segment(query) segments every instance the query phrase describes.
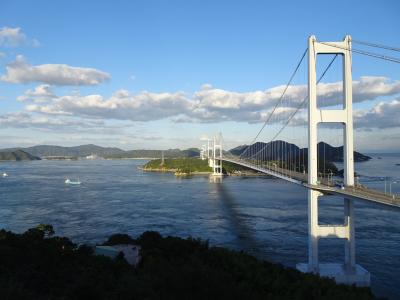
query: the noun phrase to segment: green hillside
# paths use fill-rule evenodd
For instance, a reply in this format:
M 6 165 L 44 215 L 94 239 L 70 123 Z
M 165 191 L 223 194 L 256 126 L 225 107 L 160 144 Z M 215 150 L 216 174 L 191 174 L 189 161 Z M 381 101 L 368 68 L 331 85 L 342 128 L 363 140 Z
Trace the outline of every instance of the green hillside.
M 22 150 L 16 150 L 14 151 L 0 151 L 0 161 L 25 161 L 36 160 L 40 160 L 40 158 L 30 154 Z

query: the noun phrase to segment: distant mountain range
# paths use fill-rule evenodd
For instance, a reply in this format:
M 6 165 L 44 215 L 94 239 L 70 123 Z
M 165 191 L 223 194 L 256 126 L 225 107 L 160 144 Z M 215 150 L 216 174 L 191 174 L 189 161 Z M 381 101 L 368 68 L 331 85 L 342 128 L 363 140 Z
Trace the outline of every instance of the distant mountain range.
M 3 156 L 12 158 L 11 154 L 16 152 L 20 153 L 24 152 L 34 157 L 44 158 L 49 157 L 76 157 L 74 158 L 85 157 L 94 154 L 100 157 L 109 158 L 161 158 L 162 154 L 162 150 L 133 150 L 127 151 L 113 147 L 103 147 L 91 144 L 71 147 L 66 147 L 50 145 L 41 145 L 23 148 L 9 148 L 0 150 Z M 195 148 L 185 149 L 187 150 L 174 149 L 164 150 L 164 158 L 193 157 L 199 156 L 200 150 Z M 6 160 L 15 160 L 13 159 L 3 159 Z
M 91 144 L 77 146 L 67 147 L 48 145 L 41 145 L 24 148 L 11 148 L 0 150 L 0 160 L 31 160 L 49 157 L 68 157 L 73 158 L 85 157 L 94 154 L 100 157 L 115 159 L 128 158 L 161 158 L 163 151 L 165 159 L 166 158 L 198 157 L 201 151 L 196 148 L 191 148 L 184 150 L 177 149 L 161 150 L 133 150 L 127 151 L 113 147 L 103 147 Z M 308 148 L 300 148 L 294 144 L 283 141 L 276 141 L 268 143 L 258 142 L 250 146 L 244 145 L 231 149 L 229 152 L 235 155 L 240 155 L 248 146 L 248 149 L 244 152 L 243 157 L 249 157 L 258 151 L 262 151 L 263 155 L 266 160 L 275 159 L 284 161 L 287 157 L 301 157 L 303 161 L 307 161 L 308 153 Z M 331 162 L 343 162 L 343 146 L 335 147 L 321 141 L 318 145 L 318 153 L 319 159 Z M 359 162 L 371 159 L 370 157 L 355 151 L 354 154 L 354 161 Z
M 229 152 L 235 155 L 242 155 L 243 158 L 249 157 L 258 152 L 259 157 L 261 156 L 267 160 L 275 159 L 280 160 L 285 160 L 289 156 L 303 158 L 307 161 L 308 155 L 308 148 L 300 148 L 294 144 L 279 140 L 267 143 L 257 142 L 250 146 L 246 145 L 242 145 L 232 149 Z M 343 162 L 343 146 L 335 147 L 321 141 L 317 146 L 317 151 L 319 159 L 332 162 Z M 367 161 L 372 158 L 368 156 L 355 151 L 354 152 L 354 162 L 360 162 Z
M 91 144 L 78 146 L 70 147 L 66 147 L 50 145 L 40 145 L 31 147 L 23 148 L 13 148 L 1 150 L 0 151 L 9 151 L 22 150 L 31 154 L 35 156 L 44 157 L 58 156 L 75 157 L 84 157 L 93 154 L 104 157 L 105 156 L 112 155 L 125 152 L 118 148 L 103 147 Z
M 162 151 L 163 150 L 135 150 L 125 151 L 122 153 L 113 154 L 108 156 L 107 158 L 162 158 L 162 152 L 164 152 L 164 158 L 171 158 L 194 157 L 198 157 L 200 154 L 200 150 L 196 148 L 190 148 L 185 150 L 175 149 L 170 149 Z
M 13 151 L 0 151 L 0 161 L 13 161 L 32 160 L 40 160 L 40 158 L 36 156 L 31 155 L 31 154 L 26 152 L 22 150 L 17 150 Z

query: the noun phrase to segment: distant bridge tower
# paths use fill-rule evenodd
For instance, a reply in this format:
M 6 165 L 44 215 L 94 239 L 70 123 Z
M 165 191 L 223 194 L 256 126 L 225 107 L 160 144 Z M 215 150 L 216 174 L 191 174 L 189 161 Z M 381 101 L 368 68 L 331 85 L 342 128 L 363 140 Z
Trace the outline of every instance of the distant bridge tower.
M 208 163 L 209 167 L 213 168 L 213 145 L 212 142 L 214 141 L 208 138 L 207 141 L 207 153 Z
M 216 176 L 221 176 L 223 175 L 222 170 L 222 144 L 222 136 L 223 135 L 219 134 L 216 136 L 214 136 L 213 143 L 213 157 L 212 161 L 213 175 Z
M 202 145 L 202 147 L 200 151 L 200 159 L 203 160 L 207 159 L 207 155 L 206 150 L 206 148 L 207 150 L 206 145 Z
M 344 163 L 344 183 L 346 187 L 354 186 L 353 135 L 352 94 L 351 37 L 347 35 L 342 42 L 318 42 L 314 36 L 310 36 L 308 43 L 309 79 L 308 91 L 309 95 L 308 118 L 308 147 L 309 151 L 308 168 L 308 185 L 318 185 L 317 128 L 320 123 L 339 123 L 343 125 Z M 370 286 L 370 273 L 356 263 L 355 254 L 355 240 L 354 217 L 353 200 L 344 198 L 344 223 L 339 225 L 318 225 L 318 200 L 323 194 L 317 190 L 308 189 L 308 233 L 309 237 L 308 248 L 308 264 L 297 264 L 298 269 L 304 272 L 318 273 L 322 276 L 333 277 L 338 283 L 353 284 L 361 286 Z M 343 109 L 335 110 L 328 110 L 318 109 L 317 102 L 316 60 L 318 54 L 340 54 L 343 59 Z M 318 241 L 322 238 L 339 238 L 345 240 L 345 260 L 343 264 L 335 263 L 319 263 L 318 254 Z
M 161 161 L 160 166 L 163 166 L 165 162 L 164 157 L 164 150 L 162 150 L 161 157 Z

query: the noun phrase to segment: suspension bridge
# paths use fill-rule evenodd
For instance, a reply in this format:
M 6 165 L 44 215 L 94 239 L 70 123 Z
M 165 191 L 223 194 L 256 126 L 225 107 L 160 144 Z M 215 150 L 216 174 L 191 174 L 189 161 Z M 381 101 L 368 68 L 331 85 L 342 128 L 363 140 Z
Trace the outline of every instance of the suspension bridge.
M 308 188 L 308 263 L 298 263 L 297 269 L 303 272 L 310 272 L 333 278 L 339 283 L 370 286 L 370 273 L 356 262 L 355 251 L 354 200 L 370 201 L 384 205 L 400 207 L 400 197 L 393 194 L 380 191 L 362 185 L 355 179 L 354 166 L 353 126 L 352 53 L 358 54 L 388 61 L 394 63 L 400 63 L 398 58 L 364 50 L 351 48 L 353 43 L 365 46 L 400 52 L 399 48 L 361 41 L 352 40 L 350 36 L 346 36 L 342 42 L 322 42 L 311 36 L 308 40 L 308 44 L 281 95 L 253 140 L 238 153 L 234 154 L 223 150 L 222 135 L 220 134 L 207 141 L 201 152 L 201 159 L 208 159 L 209 165 L 213 170 L 213 176 L 223 176 L 223 162 L 229 162 Z M 324 124 L 339 124 L 340 128 L 343 158 L 343 180 L 334 179 L 331 165 L 327 165 L 325 143 L 318 143 L 318 127 Z M 342 224 L 321 225 L 318 221 L 318 200 L 327 195 L 340 196 L 344 201 L 344 220 Z M 320 263 L 318 257 L 318 241 L 323 238 L 339 238 L 345 241 L 345 257 L 343 263 Z M 326 75 L 333 64 L 338 58 L 342 58 L 341 67 L 342 84 L 333 85 L 337 89 L 338 101 L 334 103 L 328 94 L 326 104 L 318 93 L 318 86 Z M 293 80 L 308 55 L 308 86 L 306 95 L 300 100 L 286 94 L 293 86 Z M 304 148 L 283 141 L 282 136 L 289 127 L 295 140 L 307 141 Z M 333 56 L 317 79 L 317 58 L 320 54 Z M 265 142 L 259 142 L 264 131 L 274 132 L 273 136 Z M 296 129 L 304 131 L 304 136 L 300 136 Z

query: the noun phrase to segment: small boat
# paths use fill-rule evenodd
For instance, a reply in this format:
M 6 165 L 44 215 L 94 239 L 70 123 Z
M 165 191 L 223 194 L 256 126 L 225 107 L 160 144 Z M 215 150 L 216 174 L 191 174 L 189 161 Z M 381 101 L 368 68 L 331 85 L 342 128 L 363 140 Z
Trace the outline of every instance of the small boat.
M 10 176 L 8 174 L 4 172 L 2 175 L 3 178 Z
M 73 181 L 68 178 L 65 180 L 65 184 L 72 185 L 80 185 L 81 183 L 79 180 L 79 178 L 77 181 Z

